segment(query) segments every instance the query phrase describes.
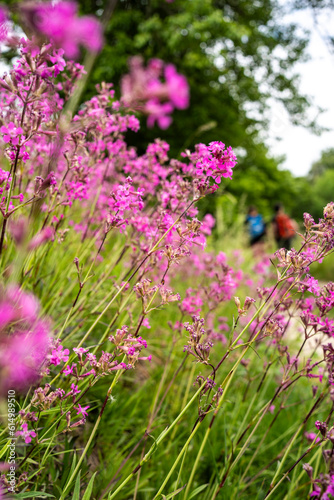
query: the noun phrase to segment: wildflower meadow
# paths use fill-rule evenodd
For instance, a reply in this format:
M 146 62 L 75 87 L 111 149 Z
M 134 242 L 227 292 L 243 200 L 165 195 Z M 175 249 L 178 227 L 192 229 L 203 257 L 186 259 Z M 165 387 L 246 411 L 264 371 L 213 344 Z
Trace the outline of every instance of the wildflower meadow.
M 74 1 L 30 2 L 0 7 L 0 45 L 16 53 L 0 80 L 0 272 L 0 499 L 46 498 L 83 500 L 226 499 L 329 499 L 334 497 L 334 336 L 334 283 L 316 279 L 312 269 L 324 266 L 334 247 L 334 202 L 327 203 L 319 220 L 305 212 L 291 250 L 280 249 L 254 258 L 232 231 L 216 238 L 214 215 L 205 209 L 232 178 L 239 164 L 232 144 L 226 144 L 221 136 L 182 150 L 177 158 L 171 158 L 169 144 L 159 138 L 137 150 L 127 138 L 139 131 L 141 117 L 145 117 L 145 127 L 172 131 L 176 113 L 186 113 L 191 97 L 187 79 L 173 63 L 156 58 L 131 57 L 117 93 L 111 82 L 100 82 L 89 100 L 82 100 L 97 56 L 104 44 L 105 19 L 81 14 Z M 111 1 L 104 16 L 112 16 L 115 5 Z M 77 61 L 83 50 L 85 54 L 83 65 Z

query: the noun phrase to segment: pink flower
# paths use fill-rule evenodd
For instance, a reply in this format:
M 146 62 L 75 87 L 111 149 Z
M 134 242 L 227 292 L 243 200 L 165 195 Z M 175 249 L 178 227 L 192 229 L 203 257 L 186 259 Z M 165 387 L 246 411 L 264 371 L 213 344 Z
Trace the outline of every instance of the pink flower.
M 0 9 L 0 42 L 4 42 L 7 39 L 8 35 L 8 29 L 7 16 L 5 11 L 1 6 Z
M 186 297 L 183 301 L 180 307 L 181 311 L 185 314 L 189 314 L 191 315 L 195 314 L 197 315 L 200 313 L 203 303 L 203 302 L 199 294 L 199 292 L 195 292 L 195 294 L 193 288 L 190 288 L 186 290 Z
M 153 127 L 156 122 L 161 129 L 167 129 L 170 125 L 172 121 L 171 114 L 175 108 L 180 109 L 185 109 L 189 104 L 189 87 L 186 78 L 182 75 L 178 74 L 174 65 L 170 64 L 165 65 L 163 61 L 156 59 L 151 59 L 145 69 L 142 58 L 137 56 L 130 59 L 129 63 L 130 69 L 130 73 L 124 76 L 121 83 L 122 99 L 125 104 L 141 111 L 148 115 L 147 123 L 148 127 Z
M 300 283 L 299 291 L 307 291 L 317 296 L 320 296 L 321 288 L 318 283 L 318 280 L 309 275 L 306 275 L 305 279 Z
M 10 338 L 8 348 L 4 351 L 9 358 L 13 367 L 13 377 L 18 379 L 18 372 L 20 368 L 19 364 L 24 364 L 21 368 L 24 372 L 37 369 L 39 364 L 44 360 L 45 352 L 49 339 L 46 331 L 41 323 L 35 327 L 35 331 L 23 332 Z M 35 364 L 28 367 L 28 364 L 24 363 L 28 361 Z
M 43 229 L 29 242 L 28 248 L 30 250 L 32 250 L 38 247 L 44 243 L 52 239 L 54 235 L 54 231 L 51 227 L 47 227 Z
M 37 435 L 35 431 L 28 431 L 28 423 L 23 423 L 21 426 L 22 430 L 21 431 L 17 431 L 16 434 L 18 436 L 22 436 L 27 444 L 28 444 L 33 440 L 31 439 L 37 436 Z
M 152 128 L 157 121 L 158 126 L 163 130 L 167 129 L 170 125 L 173 119 L 169 115 L 173 110 L 173 106 L 169 103 L 165 103 L 161 104 L 158 99 L 150 99 L 146 104 L 145 108 L 145 112 L 149 115 L 147 121 L 147 127 Z
M 57 348 L 52 351 L 52 355 L 50 357 L 50 364 L 58 365 L 62 362 L 60 361 L 67 362 L 69 358 L 69 349 L 64 349 L 63 351 L 63 346 L 59 345 Z
M 81 348 L 73 348 L 73 351 L 77 354 L 83 354 L 88 352 L 88 349 L 80 347 Z
M 65 367 L 62 373 L 65 375 L 67 375 L 72 374 L 74 369 L 76 366 L 76 365 L 74 362 L 71 367 L 69 365 Z
M 178 74 L 174 65 L 173 64 L 166 65 L 164 74 L 168 91 L 169 98 L 172 103 L 176 108 L 181 109 L 186 109 L 189 105 L 189 87 L 185 76 Z
M 146 327 L 146 328 L 150 329 L 151 327 L 149 323 L 149 321 L 147 317 L 146 316 L 142 322 L 142 326 Z
M 82 407 L 79 403 L 77 407 L 73 407 L 77 410 L 77 414 L 83 414 L 81 415 L 85 418 L 88 414 L 86 410 L 91 406 Z
M 10 143 L 16 147 L 19 143 L 19 136 L 24 133 L 21 127 L 16 127 L 14 123 L 10 122 L 7 126 L 2 126 L 0 130 L 3 135 L 3 138 L 5 142 Z
M 54 65 L 53 70 L 53 74 L 55 77 L 66 68 L 66 63 L 62 56 L 63 56 L 64 52 L 63 48 L 58 50 L 59 51 L 54 50 L 53 52 L 53 56 L 49 55 L 49 59 Z
M 23 292 L 18 286 L 11 286 L 0 300 L 0 328 L 1 332 L 0 341 L 0 393 L 8 387 L 23 390 L 39 378 L 41 368 L 46 358 L 49 345 L 48 327 L 46 323 L 38 319 L 39 305 L 35 297 L 31 293 Z
M 312 432 L 305 432 L 304 435 L 308 441 L 313 442 L 315 440 L 317 443 L 321 441 L 322 440 L 318 437 L 317 437 L 316 433 Z
M 35 322 L 37 319 L 39 311 L 39 305 L 37 300 L 35 296 L 30 293 L 24 292 L 16 286 L 11 286 L 8 291 L 7 296 L 12 302 L 17 311 L 17 313 L 22 321 L 29 322 Z
M 63 49 L 67 57 L 74 58 L 78 56 L 79 52 L 79 45 L 82 45 L 91 51 L 98 52 L 102 47 L 103 42 L 102 35 L 102 28 L 99 22 L 94 18 L 90 16 L 86 16 L 81 18 L 77 18 L 77 7 L 76 3 L 69 1 L 61 1 L 55 4 L 49 3 L 37 4 L 34 19 L 35 27 L 38 31 L 52 40 L 56 46 Z
M 35 325 L 33 330 L 15 333 L 6 339 L 4 343 L 2 341 L 0 352 L 0 378 L 2 383 L 1 392 L 7 388 L 13 388 L 19 390 L 23 390 L 39 379 L 41 368 L 46 358 L 49 342 L 48 332 L 45 324 L 39 322 Z
M 71 385 L 72 395 L 75 395 L 80 393 L 82 391 L 78 389 L 78 386 L 73 383 Z

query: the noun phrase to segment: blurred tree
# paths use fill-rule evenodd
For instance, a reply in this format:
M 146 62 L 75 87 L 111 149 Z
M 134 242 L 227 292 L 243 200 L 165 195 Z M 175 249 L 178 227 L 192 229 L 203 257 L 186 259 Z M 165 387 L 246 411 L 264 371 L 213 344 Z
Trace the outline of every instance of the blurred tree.
M 334 0 L 294 0 L 293 5 L 294 8 L 300 9 L 311 8 L 317 11 L 323 10 L 329 8 L 334 8 Z
M 299 177 L 297 178 L 293 178 L 292 187 L 293 185 L 293 194 L 291 198 L 290 203 L 286 205 L 288 213 L 295 219 L 301 221 L 303 216 L 303 213 L 307 212 L 311 214 L 316 218 L 320 216 L 315 201 L 314 187 L 309 181 L 308 177 Z
M 309 173 L 306 177 L 294 179 L 293 184 L 298 193 L 298 202 L 292 208 L 293 214 L 307 212 L 311 213 L 315 219 L 322 217 L 323 213 L 323 207 L 328 203 L 334 199 L 334 148 L 330 148 L 323 151 L 319 159 L 313 163 Z
M 311 213 L 315 220 L 323 216 L 323 207 L 328 203 L 334 199 L 334 149 L 330 148 L 323 151 L 319 160 L 313 163 L 308 175 L 304 177 L 293 178 L 291 186 L 293 192 L 291 200 L 286 206 L 289 207 L 291 215 L 299 220 L 304 212 Z
M 333 57 L 334 53 L 334 37 L 333 22 L 334 4 L 334 0 L 291 0 L 291 8 L 294 10 L 305 10 L 311 13 L 313 20 L 314 26 L 318 34 L 323 40 L 329 52 Z
M 317 217 L 322 217 L 323 211 L 323 207 L 334 199 L 334 168 L 325 171 L 322 175 L 317 178 L 315 182 L 313 191 L 314 193 L 315 213 Z
M 334 148 L 330 148 L 323 151 L 319 160 L 313 163 L 309 173 L 309 179 L 312 181 L 316 180 L 319 177 L 326 173 L 327 170 L 334 170 Z

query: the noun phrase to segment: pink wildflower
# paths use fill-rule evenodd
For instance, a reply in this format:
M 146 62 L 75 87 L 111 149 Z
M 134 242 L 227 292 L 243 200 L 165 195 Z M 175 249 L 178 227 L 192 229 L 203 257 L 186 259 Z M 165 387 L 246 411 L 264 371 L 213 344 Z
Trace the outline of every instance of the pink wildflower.
M 270 405 L 269 410 L 270 413 L 273 414 L 275 410 L 275 405 Z
M 73 370 L 75 369 L 76 365 L 74 362 L 71 367 L 69 365 L 65 367 L 62 373 L 65 375 L 68 375 L 73 374 Z
M 73 407 L 77 410 L 77 415 L 82 414 L 82 415 L 85 419 L 85 417 L 89 415 L 88 414 L 86 410 L 91 407 L 89 405 L 84 407 L 82 407 L 79 403 L 77 407 Z
M 33 440 L 31 439 L 37 436 L 37 435 L 35 431 L 28 431 L 28 422 L 27 424 L 26 422 L 21 425 L 22 430 L 21 431 L 17 431 L 16 434 L 18 436 L 22 436 L 27 444 L 28 444 Z
M 19 136 L 24 133 L 21 127 L 16 127 L 14 123 L 13 122 L 9 122 L 8 126 L 3 125 L 0 129 L 1 133 L 3 134 L 3 138 L 6 143 L 10 143 L 16 147 L 19 143 Z
M 78 389 L 78 386 L 73 383 L 71 385 L 72 395 L 75 395 L 80 393 L 82 391 Z
M 86 16 L 81 18 L 77 17 L 77 4 L 71 1 L 61 1 L 55 4 L 51 3 L 43 3 L 36 6 L 34 19 L 35 27 L 41 34 L 45 35 L 53 41 L 56 46 L 63 49 L 67 57 L 74 58 L 78 56 L 79 52 L 79 44 L 92 51 L 97 52 L 102 48 L 103 39 L 102 38 L 102 29 L 100 23 L 94 18 L 90 16 Z
M 52 239 L 54 235 L 54 230 L 50 227 L 46 227 L 37 234 L 30 242 L 28 246 L 29 250 L 32 250 L 40 246 L 44 243 Z
M 60 361 L 67 362 L 69 358 L 69 349 L 64 349 L 63 351 L 63 346 L 59 345 L 57 348 L 52 351 L 52 355 L 50 357 L 50 364 L 58 365 L 62 362 Z
M 315 440 L 317 443 L 321 441 L 322 440 L 318 437 L 317 437 L 316 433 L 312 432 L 305 432 L 304 435 L 308 441 L 313 442 Z
M 8 36 L 8 29 L 7 16 L 5 11 L 1 6 L 0 9 L 0 42 L 5 42 Z
M 149 321 L 147 317 L 146 316 L 142 322 L 142 326 L 143 326 L 149 329 L 151 328 L 151 324 L 150 326 Z
M 35 297 L 31 294 L 24 292 L 16 286 L 11 286 L 0 300 L 0 330 L 5 334 L 0 336 L 0 369 L 1 391 L 6 389 L 6 387 L 16 388 L 21 391 L 39 378 L 39 373 L 47 354 L 49 341 L 47 323 L 38 320 L 39 305 Z M 10 335 L 7 335 L 7 329 L 10 329 Z
M 129 59 L 130 73 L 124 76 L 121 83 L 122 99 L 125 104 L 141 111 L 148 115 L 147 125 L 152 128 L 156 122 L 161 129 L 167 129 L 172 121 L 171 114 L 175 108 L 180 109 L 184 109 L 188 107 L 189 103 L 189 87 L 186 78 L 182 75 L 178 74 L 175 67 L 171 64 L 165 65 L 160 59 L 153 59 L 148 63 L 147 68 L 144 67 L 142 58 L 137 56 Z

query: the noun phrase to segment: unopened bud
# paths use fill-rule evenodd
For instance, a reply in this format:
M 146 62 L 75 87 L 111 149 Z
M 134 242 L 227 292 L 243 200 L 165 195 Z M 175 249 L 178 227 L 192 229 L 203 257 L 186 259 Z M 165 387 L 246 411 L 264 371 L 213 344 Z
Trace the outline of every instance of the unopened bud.
M 334 427 L 333 427 L 328 431 L 327 436 L 333 444 L 334 442 Z
M 311 480 L 313 476 L 313 469 L 309 464 L 305 463 L 304 465 L 303 463 L 303 468 L 308 475 Z

